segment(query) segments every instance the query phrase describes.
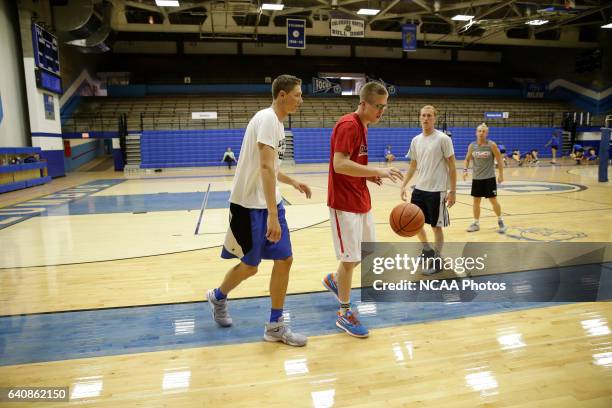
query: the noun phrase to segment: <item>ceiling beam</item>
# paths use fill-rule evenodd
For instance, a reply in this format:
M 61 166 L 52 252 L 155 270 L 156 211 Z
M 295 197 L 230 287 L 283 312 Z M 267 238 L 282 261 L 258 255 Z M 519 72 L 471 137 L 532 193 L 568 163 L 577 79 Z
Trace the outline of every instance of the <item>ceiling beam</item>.
M 394 7 L 401 1 L 399 0 L 393 0 L 387 7 L 371 19 L 368 24 L 370 24 L 370 25 L 375 21 L 376 21 L 382 17 L 389 11 Z

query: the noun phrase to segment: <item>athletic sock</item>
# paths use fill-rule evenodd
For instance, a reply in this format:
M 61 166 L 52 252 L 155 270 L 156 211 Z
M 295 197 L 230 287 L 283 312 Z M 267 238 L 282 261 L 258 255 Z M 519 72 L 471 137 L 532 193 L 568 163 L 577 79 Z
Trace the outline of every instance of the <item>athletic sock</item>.
M 270 321 L 271 323 L 276 322 L 278 322 L 279 318 L 282 317 L 283 313 L 283 309 L 271 309 L 270 317 Z
M 214 291 L 215 298 L 220 301 L 221 300 L 226 299 L 227 295 L 223 293 L 220 289 L 221 288 L 216 288 Z
M 346 303 L 341 303 L 340 306 L 340 311 L 344 316 L 350 308 L 351 307 L 350 302 Z

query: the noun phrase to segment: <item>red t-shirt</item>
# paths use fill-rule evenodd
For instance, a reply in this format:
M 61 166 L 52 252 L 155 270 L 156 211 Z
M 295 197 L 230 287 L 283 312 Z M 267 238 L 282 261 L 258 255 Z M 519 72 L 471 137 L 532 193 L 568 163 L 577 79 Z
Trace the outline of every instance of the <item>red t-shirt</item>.
M 336 152 L 348 153 L 352 161 L 364 165 L 368 165 L 367 129 L 361 122 L 356 112 L 342 116 L 334 127 L 331 138 L 331 151 L 328 182 L 328 206 L 338 210 L 356 213 L 367 213 L 371 208 L 371 200 L 365 177 L 356 177 L 335 173 L 333 166 L 333 159 Z

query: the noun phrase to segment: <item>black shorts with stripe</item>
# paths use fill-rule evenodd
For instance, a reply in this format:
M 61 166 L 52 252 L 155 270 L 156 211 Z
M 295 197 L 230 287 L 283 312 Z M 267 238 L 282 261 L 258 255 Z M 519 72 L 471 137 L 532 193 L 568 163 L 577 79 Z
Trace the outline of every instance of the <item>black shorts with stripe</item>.
M 471 196 L 475 197 L 479 197 L 492 198 L 497 196 L 497 192 L 496 177 L 486 179 L 472 180 Z
M 411 202 L 419 207 L 422 211 L 425 217 L 425 222 L 433 227 L 446 227 L 450 225 L 450 220 L 448 210 L 446 206 L 446 192 L 431 192 L 414 189 L 411 198 Z

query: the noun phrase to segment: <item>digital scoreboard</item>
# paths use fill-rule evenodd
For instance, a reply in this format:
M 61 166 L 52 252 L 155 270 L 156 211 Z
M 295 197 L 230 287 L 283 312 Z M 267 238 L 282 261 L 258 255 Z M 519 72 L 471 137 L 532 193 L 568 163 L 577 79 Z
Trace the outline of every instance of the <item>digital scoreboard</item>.
M 43 89 L 60 94 L 62 93 L 61 84 L 60 73 L 59 50 L 57 37 L 53 35 L 37 24 L 32 24 L 32 33 L 33 49 L 36 71 L 36 81 L 37 87 Z

